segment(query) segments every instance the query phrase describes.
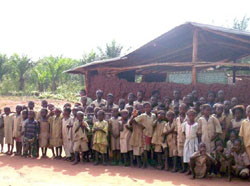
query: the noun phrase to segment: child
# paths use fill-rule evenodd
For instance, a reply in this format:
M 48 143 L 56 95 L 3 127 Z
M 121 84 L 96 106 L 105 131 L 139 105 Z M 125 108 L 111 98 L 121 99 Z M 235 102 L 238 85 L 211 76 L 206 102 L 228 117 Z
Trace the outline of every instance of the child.
M 119 99 L 118 103 L 119 111 L 123 110 L 125 107 L 126 103 L 125 99 Z
M 118 109 L 120 108 L 116 107 L 112 109 L 112 117 L 109 121 L 109 129 L 111 136 L 111 149 L 113 153 L 113 160 L 112 165 L 118 165 L 119 163 L 120 141 L 120 125 L 118 117 L 119 113 Z
M 73 149 L 72 134 L 73 120 L 70 116 L 71 112 L 71 109 L 69 107 L 65 107 L 63 111 L 62 127 L 62 131 L 63 145 L 65 153 L 65 160 L 71 160 L 74 158 L 72 157 Z
M 13 149 L 13 133 L 14 119 L 14 115 L 12 114 L 11 113 L 10 107 L 5 107 L 4 110 L 5 115 L 3 116 L 4 122 L 4 130 L 5 140 L 5 144 L 9 145 L 8 146 L 8 151 L 5 153 L 8 155 L 12 155 Z
M 167 116 L 168 124 L 167 122 L 164 128 L 163 133 L 166 137 L 166 141 L 167 147 L 165 150 L 165 169 L 168 170 L 169 170 L 169 166 L 168 162 L 170 158 L 171 159 L 173 163 L 173 167 L 172 172 L 177 172 L 177 157 L 178 153 L 177 148 L 177 125 L 174 112 L 170 111 L 167 112 Z
M 24 128 L 25 130 L 24 125 L 25 123 L 28 118 L 28 110 L 22 110 L 21 117 L 22 115 L 21 129 L 20 127 L 21 134 L 21 138 L 22 144 L 24 140 L 24 135 L 23 137 L 24 133 Z M 22 147 L 22 149 L 22 157 L 24 155 L 23 153 L 24 151 Z M 23 143 L 22 146 L 23 148 Z
M 50 120 L 50 145 L 52 148 L 52 152 L 54 152 L 54 147 L 55 149 L 56 154 L 55 158 L 57 159 L 61 159 L 62 149 L 62 143 L 63 145 L 62 138 L 62 121 L 61 112 L 62 112 L 60 108 L 56 108 L 55 111 L 55 116 L 51 117 Z
M 42 109 L 47 109 L 48 105 L 48 104 L 47 100 L 43 100 L 42 99 L 41 104 Z M 36 114 L 36 118 L 38 122 L 41 118 L 40 119 L 41 115 L 41 110 Z
M 21 114 L 22 109 L 22 105 L 17 105 L 16 108 L 16 113 L 14 117 L 14 121 L 13 134 L 13 138 L 15 139 L 16 143 L 16 154 L 14 155 L 18 156 L 21 155 L 22 149 L 21 132 L 22 117 Z
M 225 138 L 226 124 L 225 120 L 225 116 L 223 114 L 224 106 L 222 104 L 218 103 L 217 102 L 214 106 L 215 108 L 215 112 L 214 117 L 217 118 L 220 123 L 222 130 L 222 135 L 221 133 L 220 137 L 223 141 Z
M 23 124 L 23 153 L 24 157 L 27 157 L 29 155 L 33 157 L 33 158 L 37 157 L 37 140 L 39 132 L 39 125 L 37 121 L 35 119 L 35 112 L 31 110 L 28 113 L 28 119 L 25 120 Z
M 101 110 L 99 110 L 97 114 L 97 119 L 99 120 L 95 122 L 93 128 L 93 150 L 95 150 L 95 161 L 94 165 L 98 165 L 100 163 L 99 158 L 99 153 L 100 153 L 102 157 L 102 161 L 103 165 L 107 165 L 106 158 L 108 142 L 107 138 L 108 134 L 108 122 L 104 120 L 105 114 L 105 112 Z
M 232 131 L 230 135 L 230 139 L 228 140 L 226 144 L 226 148 L 228 152 L 232 151 L 233 146 L 234 142 L 237 138 L 237 133 L 236 135 L 235 131 Z
M 132 147 L 131 146 L 129 142 L 130 141 L 131 133 L 131 128 L 129 124 L 128 118 L 129 114 L 127 110 L 122 110 L 121 113 L 120 130 L 120 151 L 123 156 L 124 164 L 126 166 L 133 165 Z M 130 164 L 129 162 L 130 159 Z
M 207 152 L 206 154 L 206 147 L 205 143 L 200 143 L 198 149 L 199 147 L 199 150 L 193 154 L 190 158 L 190 167 L 192 171 L 192 177 L 193 179 L 198 178 L 205 178 L 212 165 L 215 161 Z
M 144 100 L 144 95 L 143 91 L 138 91 L 137 94 L 137 99 L 134 103 L 134 105 L 141 104 L 143 104 L 144 103 L 143 98 Z
M 1 109 L 0 111 L 0 141 L 1 149 L 1 153 L 3 153 L 4 141 L 4 121 L 3 117 L 1 113 Z
M 157 113 L 157 118 L 158 118 L 156 122 L 155 128 L 153 133 L 152 142 L 153 146 L 154 144 L 154 151 L 157 155 L 157 168 L 162 170 L 164 167 L 164 165 L 162 159 L 162 155 L 163 149 L 162 151 L 163 135 L 162 137 L 164 127 L 166 123 L 165 118 L 165 111 L 163 110 L 159 110 Z
M 240 137 L 242 137 L 244 146 L 249 158 L 250 158 L 250 105 L 249 105 L 246 110 L 247 119 L 245 119 L 242 123 L 239 134 Z
M 234 175 L 238 176 L 243 179 L 245 179 L 249 178 L 250 162 L 249 158 L 246 152 L 242 150 L 242 148 L 240 140 L 235 140 L 234 145 L 234 146 L 231 153 L 230 152 L 230 157 L 231 157 L 233 161 L 232 160 L 232 165 L 233 166 L 229 165 L 232 170 L 232 171 L 234 174 Z M 231 180 L 231 177 L 228 179 Z
M 44 108 L 42 110 L 41 108 L 40 115 L 40 119 L 38 121 L 40 126 L 39 143 L 39 147 L 41 148 L 42 154 L 42 158 L 46 158 L 47 156 L 47 148 L 49 144 L 50 125 L 48 120 L 47 118 L 48 110 Z
M 181 96 L 181 91 L 177 90 L 174 90 L 173 93 L 174 101 L 173 99 L 171 104 L 172 106 L 176 105 L 180 105 L 182 103 Z
M 153 133 L 153 130 L 156 123 L 155 122 L 156 118 L 155 114 L 151 113 L 151 105 L 149 102 L 145 102 L 143 105 L 145 113 L 142 114 L 134 118 L 133 118 L 135 122 L 140 124 L 144 127 L 143 134 L 144 153 L 143 162 L 143 167 L 146 168 L 148 163 L 148 153 L 150 152 L 151 148 L 151 141 Z
M 185 140 L 185 136 L 183 132 L 182 127 L 183 123 L 187 121 L 187 115 L 186 117 L 187 108 L 188 108 L 186 104 L 182 103 L 179 108 L 179 117 L 176 118 L 177 128 L 177 142 L 178 156 L 180 159 L 182 169 L 181 172 L 182 173 L 186 172 L 186 170 L 183 163 L 183 153 Z
M 195 110 L 191 109 L 189 109 L 187 113 L 188 120 L 182 124 L 182 131 L 185 136 L 184 150 L 183 157 L 184 167 L 184 171 L 182 171 L 182 173 L 186 172 L 187 168 L 187 164 L 188 165 L 190 161 L 190 157 L 198 150 L 198 135 L 197 137 L 198 124 L 195 120 L 196 113 Z M 189 166 L 189 174 L 191 170 Z
M 74 165 L 78 164 L 80 160 L 79 157 L 80 153 L 84 153 L 88 151 L 88 143 L 87 132 L 89 129 L 88 124 L 83 121 L 84 115 L 85 114 L 81 111 L 78 111 L 77 114 L 77 121 L 74 123 L 73 128 L 73 137 L 74 145 L 73 149 L 75 154 L 75 162 L 72 164 Z
M 81 104 L 81 108 L 82 106 L 84 113 L 88 105 L 87 104 L 87 98 L 88 97 L 84 96 L 80 98 Z
M 244 120 L 243 118 L 244 112 L 245 109 L 243 105 L 236 105 L 232 110 L 234 118 L 234 119 L 231 120 L 231 125 L 230 129 L 233 130 L 235 130 L 238 135 L 243 119 Z
M 212 109 L 214 105 L 215 104 L 215 100 L 216 96 L 215 92 L 211 91 L 209 91 L 207 95 L 207 104 L 209 104 Z
M 111 108 L 118 107 L 115 103 L 114 105 L 114 98 L 113 94 L 109 93 L 107 96 L 107 102 L 106 109 L 105 107 L 106 112 L 110 113 L 112 110 L 113 109 Z
M 222 131 L 219 120 L 212 115 L 211 114 L 211 106 L 207 104 L 206 104 L 202 106 L 203 112 L 203 114 L 198 121 L 198 129 L 197 134 L 198 132 L 199 137 L 204 144 L 206 144 L 206 149 L 208 153 L 211 153 L 212 151 L 215 147 L 215 140 L 218 139 L 220 134 L 222 134 Z
M 229 130 L 230 128 L 232 118 L 233 120 L 233 115 L 230 109 L 231 107 L 231 102 L 227 100 L 225 100 L 224 103 L 224 111 L 222 115 L 224 116 L 225 120 L 225 130 L 223 131 L 225 139 L 228 139 Z
M 125 106 L 125 109 L 127 106 L 131 106 L 134 107 L 135 105 L 134 106 L 135 97 L 134 93 L 130 92 L 128 95 L 128 102 Z
M 102 105 L 106 106 L 107 102 L 105 99 L 102 99 L 103 93 L 103 91 L 102 90 L 98 90 L 97 89 L 96 94 L 97 99 L 92 102 L 91 104 L 94 104 L 96 108 L 97 107 L 101 107 L 101 105 Z

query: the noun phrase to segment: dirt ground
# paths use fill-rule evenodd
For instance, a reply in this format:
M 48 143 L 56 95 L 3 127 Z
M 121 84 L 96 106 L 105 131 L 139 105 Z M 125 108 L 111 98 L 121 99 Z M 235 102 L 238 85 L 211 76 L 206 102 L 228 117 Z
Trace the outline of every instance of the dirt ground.
M 74 166 L 69 162 L 63 160 L 22 158 L 22 157 L 9 156 L 1 154 L 0 157 L 0 174 L 1 186 L 26 186 L 31 185 L 42 186 L 47 185 L 64 186 L 68 185 L 81 186 L 91 185 L 92 186 L 126 185 L 141 186 L 141 185 L 176 186 L 221 186 L 222 184 L 225 186 L 234 186 L 232 185 L 243 186 L 250 185 L 250 182 L 235 179 L 230 183 L 224 178 L 215 178 L 209 179 L 191 180 L 190 177 L 179 173 L 174 173 L 156 170 L 152 168 L 147 169 L 143 169 L 118 166 L 95 166 L 91 163 L 81 163 Z

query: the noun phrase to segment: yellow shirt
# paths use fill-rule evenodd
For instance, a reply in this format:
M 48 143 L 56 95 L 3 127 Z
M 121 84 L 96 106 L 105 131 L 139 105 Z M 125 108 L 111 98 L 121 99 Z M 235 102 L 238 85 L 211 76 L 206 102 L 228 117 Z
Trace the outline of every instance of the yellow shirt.
M 249 147 L 250 145 L 250 122 L 249 118 L 247 119 L 246 119 L 243 121 L 242 122 L 239 134 L 239 137 L 240 135 L 243 139 L 244 145 L 245 147 Z
M 108 145 L 107 137 L 108 135 L 108 122 L 104 120 L 102 121 L 96 121 L 94 124 L 93 129 L 98 128 L 102 129 L 104 131 L 97 131 L 94 133 L 93 140 L 93 144 L 99 144 Z

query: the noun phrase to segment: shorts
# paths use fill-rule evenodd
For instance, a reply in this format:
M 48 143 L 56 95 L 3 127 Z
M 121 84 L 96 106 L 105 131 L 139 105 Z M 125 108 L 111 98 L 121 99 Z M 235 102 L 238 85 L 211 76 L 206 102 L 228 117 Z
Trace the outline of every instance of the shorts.
M 85 141 L 81 140 L 77 141 L 75 141 L 73 147 L 73 151 L 76 152 L 87 152 L 89 150 L 88 145 L 89 144 Z

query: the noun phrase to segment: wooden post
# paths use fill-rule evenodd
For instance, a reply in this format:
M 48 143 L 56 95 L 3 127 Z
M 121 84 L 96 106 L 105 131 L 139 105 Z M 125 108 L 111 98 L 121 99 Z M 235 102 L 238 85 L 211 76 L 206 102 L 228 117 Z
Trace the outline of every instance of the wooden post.
M 195 63 L 198 61 L 198 32 L 197 28 L 195 28 L 193 34 L 193 45 L 192 58 L 192 62 Z M 197 73 L 196 68 L 194 65 L 192 68 L 192 85 L 195 86 L 197 82 Z
M 89 79 L 89 73 L 87 70 L 84 74 L 84 80 L 86 93 L 88 94 L 89 86 L 90 77 Z
M 233 70 L 233 83 L 236 83 L 236 67 L 234 65 Z M 233 62 L 236 63 L 235 59 Z

